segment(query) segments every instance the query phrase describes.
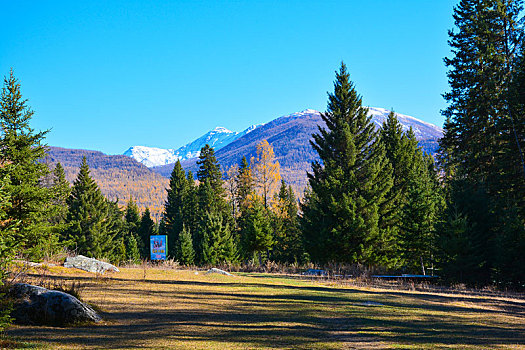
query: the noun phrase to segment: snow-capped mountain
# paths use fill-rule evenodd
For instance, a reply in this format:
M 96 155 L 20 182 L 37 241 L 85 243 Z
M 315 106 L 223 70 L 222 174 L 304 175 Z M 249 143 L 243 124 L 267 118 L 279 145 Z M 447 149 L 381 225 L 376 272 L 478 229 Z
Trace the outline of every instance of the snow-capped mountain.
M 237 132 L 231 131 L 223 127 L 217 127 L 192 142 L 177 149 L 165 149 L 143 146 L 133 146 L 124 152 L 124 155 L 128 156 L 149 167 L 174 163 L 178 160 L 183 160 L 199 157 L 201 148 L 208 144 L 216 150 L 218 150 L 252 131 L 263 124 L 258 125 L 253 125 L 241 132 Z
M 425 122 L 419 119 L 406 115 L 395 113 L 397 118 L 402 126 L 403 130 L 407 131 L 411 126 L 413 130 L 415 135 L 418 140 L 427 140 L 434 139 L 436 140 L 442 137 L 443 130 L 439 127 L 430 123 Z M 369 115 L 371 115 L 373 120 L 377 127 L 381 127 L 383 122 L 384 122 L 391 111 L 383 108 L 369 107 Z
M 302 111 L 283 116 L 272 121 L 267 124 L 255 125 L 241 132 L 234 132 L 222 127 L 218 127 L 190 143 L 175 150 L 171 149 L 163 149 L 141 146 L 133 146 L 123 154 L 131 157 L 149 167 L 155 167 L 174 163 L 178 160 L 186 160 L 198 157 L 200 153 L 200 149 L 207 144 L 213 147 L 217 151 L 235 142 L 236 146 L 242 140 L 246 140 L 245 136 L 258 127 L 259 132 L 247 136 L 249 139 L 256 138 L 257 135 L 261 134 L 261 130 L 271 129 L 273 125 L 285 123 L 293 123 L 307 124 L 311 126 L 304 130 L 306 133 L 306 146 L 311 134 L 317 132 L 317 125 L 323 125 L 324 123 L 320 116 L 320 112 L 312 109 L 307 109 Z M 437 146 L 437 141 L 442 135 L 443 130 L 439 127 L 410 116 L 397 113 L 395 113 L 404 130 L 408 130 L 411 126 L 416 137 L 425 151 L 432 154 L 435 153 Z M 369 114 L 378 129 L 391 111 L 383 108 L 369 107 Z M 276 137 L 274 129 L 273 137 L 271 132 L 263 136 L 266 138 Z M 293 144 L 294 140 L 288 139 L 285 143 L 289 145 Z M 260 129 L 262 125 L 265 127 Z

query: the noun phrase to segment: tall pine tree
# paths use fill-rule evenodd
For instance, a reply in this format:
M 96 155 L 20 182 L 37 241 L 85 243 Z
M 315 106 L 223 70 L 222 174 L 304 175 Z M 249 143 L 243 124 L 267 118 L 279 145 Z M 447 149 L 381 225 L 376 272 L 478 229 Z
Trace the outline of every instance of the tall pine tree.
M 1 129 L 0 146 L 0 178 L 5 179 L 5 191 L 9 193 L 10 205 L 6 207 L 6 214 L 11 220 L 21 223 L 12 231 L 18 241 L 22 242 L 21 248 L 32 258 L 39 259 L 43 257 L 43 248 L 50 240 L 54 240 L 54 231 L 48 220 L 51 207 L 52 189 L 40 185 L 40 180 L 49 173 L 48 167 L 40 161 L 46 156 L 46 147 L 43 142 L 47 131 L 35 132 L 29 124 L 34 113 L 27 105 L 27 100 L 23 99 L 20 88 L 20 84 L 11 70 L 9 76 L 4 78 L 4 83 L 0 99 L 0 125 Z M 9 164 L 14 166 L 5 166 Z
M 89 168 L 85 156 L 81 164 L 79 173 L 73 184 L 70 196 L 67 201 L 69 208 L 67 216 L 68 228 L 65 232 L 65 238 L 73 243 L 72 247 L 76 249 L 78 253 L 92 257 L 99 258 L 110 258 L 112 254 L 114 246 L 113 240 L 118 232 L 114 218 L 115 208 L 111 208 L 109 204 L 102 194 L 98 186 L 91 177 Z
M 168 242 L 177 242 L 179 238 L 179 235 L 183 228 L 184 218 L 184 206 L 185 200 L 189 193 L 188 184 L 184 170 L 179 161 L 177 161 L 171 174 L 169 186 L 167 190 L 167 197 L 165 205 L 164 218 L 164 230 L 168 237 Z M 171 244 L 168 248 L 168 252 L 170 256 L 177 258 L 176 253 L 176 244 Z
M 319 132 L 313 135 L 312 145 L 319 155 L 321 162 L 316 161 L 312 165 L 312 173 L 308 174 L 311 191 L 305 201 L 302 224 L 306 246 L 313 260 L 320 262 L 335 261 L 354 263 L 385 263 L 382 258 L 388 239 L 380 228 L 380 215 L 386 203 L 385 196 L 392 186 L 392 168 L 385 156 L 384 146 L 380 142 L 367 108 L 362 107 L 362 101 L 349 78 L 346 67 L 343 62 L 334 82 L 334 93 L 329 95 L 327 112 L 321 115 L 327 128 L 319 127 Z
M 449 209 L 444 213 L 454 217 L 443 217 L 444 227 L 439 231 L 445 234 L 456 230 L 456 216 L 466 221 L 463 232 L 470 244 L 476 246 L 473 264 L 465 264 L 463 275 L 479 277 L 478 283 L 501 279 L 506 268 L 500 265 L 500 254 L 507 254 L 505 247 L 511 245 L 507 240 L 524 236 L 510 227 L 518 227 L 523 233 L 525 222 L 523 204 L 525 181 L 525 171 L 520 143 L 522 143 L 523 117 L 519 110 L 519 84 L 520 66 L 519 49 L 522 44 L 523 29 L 520 24 L 521 0 L 462 0 L 454 10 L 455 29 L 449 32 L 452 57 L 446 59 L 450 89 L 444 96 L 449 105 L 443 113 L 446 118 L 443 137 L 440 142 L 440 162 L 443 167 L 447 186 L 447 198 Z M 443 253 L 447 260 L 441 262 L 445 272 L 454 270 L 446 267 L 463 262 L 463 256 Z M 521 226 L 508 226 L 506 222 L 521 222 Z M 519 278 L 520 284 L 525 280 L 525 275 Z M 507 221 L 500 221 L 501 217 L 506 217 Z
M 140 249 L 141 257 L 144 259 L 150 259 L 150 236 L 156 234 L 156 227 L 155 223 L 151 217 L 150 209 L 147 207 L 142 215 L 140 225 L 138 230 L 138 234 L 141 244 Z M 170 245 L 176 243 L 168 241 L 168 250 Z

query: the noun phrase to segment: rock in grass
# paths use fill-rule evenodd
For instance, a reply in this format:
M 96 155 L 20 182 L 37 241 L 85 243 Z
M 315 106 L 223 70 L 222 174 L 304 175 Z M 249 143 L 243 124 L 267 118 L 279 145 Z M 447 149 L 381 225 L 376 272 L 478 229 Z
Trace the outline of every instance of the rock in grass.
M 45 288 L 22 283 L 16 283 L 11 289 L 10 294 L 14 301 L 14 306 L 11 315 L 17 324 L 36 325 L 59 326 L 69 326 L 89 322 L 97 322 L 101 321 L 101 317 L 89 306 L 83 303 L 73 296 L 64 292 L 49 290 Z
M 103 273 L 106 271 L 112 271 L 119 272 L 119 269 L 115 266 L 111 264 L 97 260 L 93 258 L 89 258 L 82 255 L 78 255 L 78 256 L 66 258 L 64 265 L 64 267 L 69 268 L 77 268 L 86 271 L 96 273 Z
M 220 269 L 214 268 L 212 268 L 207 271 L 207 274 L 215 273 L 230 276 L 235 276 L 231 274 L 230 273 Z
M 367 301 L 359 303 L 356 305 L 363 306 L 384 306 L 384 304 L 376 302 L 370 301 Z

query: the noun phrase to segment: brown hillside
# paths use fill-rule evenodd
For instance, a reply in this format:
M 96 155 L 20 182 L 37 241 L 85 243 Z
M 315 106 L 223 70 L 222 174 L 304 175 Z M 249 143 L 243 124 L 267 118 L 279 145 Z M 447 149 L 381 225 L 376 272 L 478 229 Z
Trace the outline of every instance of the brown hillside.
M 121 155 L 106 155 L 99 151 L 68 149 L 56 147 L 49 147 L 48 156 L 45 161 L 52 170 L 57 161 L 63 165 L 67 179 L 71 184 L 77 176 L 83 155 L 85 156 L 93 177 L 106 197 L 112 200 L 118 200 L 123 207 L 131 195 L 142 211 L 147 207 L 151 210 L 152 215 L 158 220 L 162 212 L 166 194 L 165 190 L 168 185 L 168 179 L 152 171 L 145 166 L 131 158 Z

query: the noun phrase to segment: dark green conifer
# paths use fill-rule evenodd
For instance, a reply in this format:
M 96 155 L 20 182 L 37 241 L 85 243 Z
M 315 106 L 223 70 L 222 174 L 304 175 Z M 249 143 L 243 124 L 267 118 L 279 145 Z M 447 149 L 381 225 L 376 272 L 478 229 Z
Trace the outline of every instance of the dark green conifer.
M 165 205 L 164 218 L 164 228 L 170 242 L 177 242 L 184 223 L 184 202 L 189 193 L 188 184 L 185 173 L 179 161 L 177 161 L 171 174 L 169 186 L 167 190 L 167 197 Z M 168 250 L 169 256 L 176 257 L 176 247 L 174 244 L 169 246 Z
M 47 165 L 41 162 L 46 155 L 46 147 L 43 140 L 48 131 L 36 132 L 30 127 L 30 122 L 34 113 L 27 105 L 21 94 L 19 81 L 15 78 L 12 69 L 9 76 L 4 78 L 4 83 L 0 99 L 0 125 L 1 129 L 0 146 L 0 163 L 4 165 L 0 168 L 0 178 L 6 179 L 5 189 L 9 196 L 10 205 L 6 207 L 7 218 L 20 223 L 13 231 L 17 241 L 22 243 L 21 247 L 31 258 L 40 259 L 45 252 L 43 247 L 51 241 L 56 241 L 54 230 L 48 219 L 51 208 L 52 189 L 43 186 L 39 183 L 49 172 Z M 10 164 L 13 166 L 4 166 Z
M 270 219 L 268 211 L 259 200 L 255 200 L 252 204 L 243 214 L 242 226 L 241 231 L 241 244 L 245 254 L 245 258 L 258 257 L 259 263 L 262 263 L 263 258 L 263 254 L 267 252 L 275 243 L 271 219 Z
M 7 212 L 7 208 L 10 204 L 9 195 L 4 189 L 8 179 L 0 179 L 0 335 L 4 332 L 11 323 L 12 320 L 10 316 L 11 309 L 10 300 L 6 295 L 5 286 L 9 278 L 12 265 L 16 252 L 16 241 L 13 232 L 14 226 L 18 223 L 14 223 L 7 219 L 6 212 Z
M 70 184 L 66 179 L 64 169 L 59 161 L 55 167 L 53 173 L 53 177 L 52 186 L 54 194 L 52 203 L 57 206 L 56 211 L 56 216 L 54 216 L 54 220 L 58 223 L 63 223 L 65 220 L 67 212 L 67 199 L 71 192 Z
M 117 233 L 115 220 L 113 219 L 115 215 L 115 208 L 110 205 L 103 196 L 98 186 L 91 177 L 89 168 L 84 156 L 79 173 L 73 184 L 70 196 L 67 201 L 69 209 L 66 220 L 69 226 L 65 233 L 65 238 L 73 243 L 72 247 L 80 254 L 98 258 L 110 258 L 113 250 L 113 240 Z
M 236 248 L 231 233 L 229 224 L 219 213 L 213 212 L 207 212 L 205 221 L 203 219 L 202 236 L 202 263 L 204 264 L 215 265 L 219 263 L 231 262 L 236 260 Z
M 518 93 L 519 88 L 520 64 L 519 49 L 522 45 L 523 27 L 519 22 L 523 2 L 519 0 L 493 1 L 477 0 L 462 0 L 454 9 L 455 30 L 449 32 L 452 57 L 446 59 L 450 89 L 444 96 L 449 106 L 442 112 L 446 118 L 443 137 L 440 141 L 440 161 L 445 173 L 447 201 L 450 208 L 443 213 L 456 216 L 443 218 L 444 229 L 438 231 L 445 236 L 438 241 L 446 242 L 447 232 L 453 231 L 454 217 L 460 217 L 466 221 L 464 235 L 476 249 L 472 252 L 463 252 L 475 255 L 466 257 L 474 263 L 464 265 L 462 275 L 478 279 L 477 284 L 506 278 L 500 273 L 506 269 L 499 267 L 500 254 L 508 254 L 503 247 L 516 244 L 505 243 L 506 237 L 520 237 L 521 234 L 506 236 L 508 226 L 498 218 L 506 217 L 508 222 L 521 222 L 521 228 L 525 225 L 524 203 L 525 171 L 520 143 L 523 139 L 523 115 L 520 111 Z M 458 273 L 449 267 L 456 262 L 462 263 L 463 257 L 459 254 L 445 254 L 446 258 L 441 263 L 445 272 Z M 516 176 L 523 172 L 524 176 Z
M 210 184 L 213 189 L 214 193 L 218 196 L 225 197 L 225 190 L 223 187 L 222 172 L 221 174 L 220 166 L 217 161 L 215 154 L 214 149 L 207 144 L 200 151 L 199 159 L 196 163 L 200 166 L 197 172 L 197 178 L 201 183 L 207 180 Z
M 375 263 L 388 264 L 382 259 L 390 241 L 380 226 L 380 216 L 388 202 L 385 197 L 392 186 L 392 169 L 385 155 L 384 146 L 379 140 L 375 127 L 368 114 L 368 109 L 363 107 L 361 98 L 355 90 L 345 67 L 342 63 L 334 84 L 334 93 L 329 95 L 327 112 L 322 114 L 322 118 L 327 128 L 319 127 L 319 134 L 314 134 L 312 145 L 319 155 L 321 162 L 316 161 L 312 165 L 312 173 L 308 174 L 311 191 L 303 207 L 303 216 L 302 225 L 306 246 L 313 259 L 318 262 L 338 261 L 353 263 Z
M 304 252 L 298 218 L 298 207 L 294 192 L 291 186 L 287 186 L 284 180 L 281 180 L 281 186 L 276 199 L 276 204 L 277 213 L 273 216 L 274 236 L 275 244 L 272 253 L 275 260 L 282 262 L 292 263 L 297 262 L 303 262 Z
M 182 231 L 179 236 L 177 244 L 177 252 L 176 257 L 179 262 L 184 265 L 193 265 L 195 257 L 195 252 L 193 246 L 193 242 L 191 232 L 184 226 Z
M 140 251 L 139 247 L 143 245 L 139 240 L 139 229 L 141 221 L 141 217 L 138 208 L 136 204 L 131 197 L 130 198 L 126 206 L 125 214 L 124 219 L 125 217 L 124 241 L 126 249 L 126 258 L 128 262 L 134 263 L 138 263 L 140 260 Z
M 144 259 L 150 259 L 150 236 L 156 234 L 156 226 L 154 221 L 152 220 L 149 208 L 146 208 L 142 215 L 140 225 L 138 231 L 138 235 L 140 239 L 141 245 L 140 249 L 141 253 L 141 257 Z M 168 250 L 170 245 L 172 243 L 168 241 Z

